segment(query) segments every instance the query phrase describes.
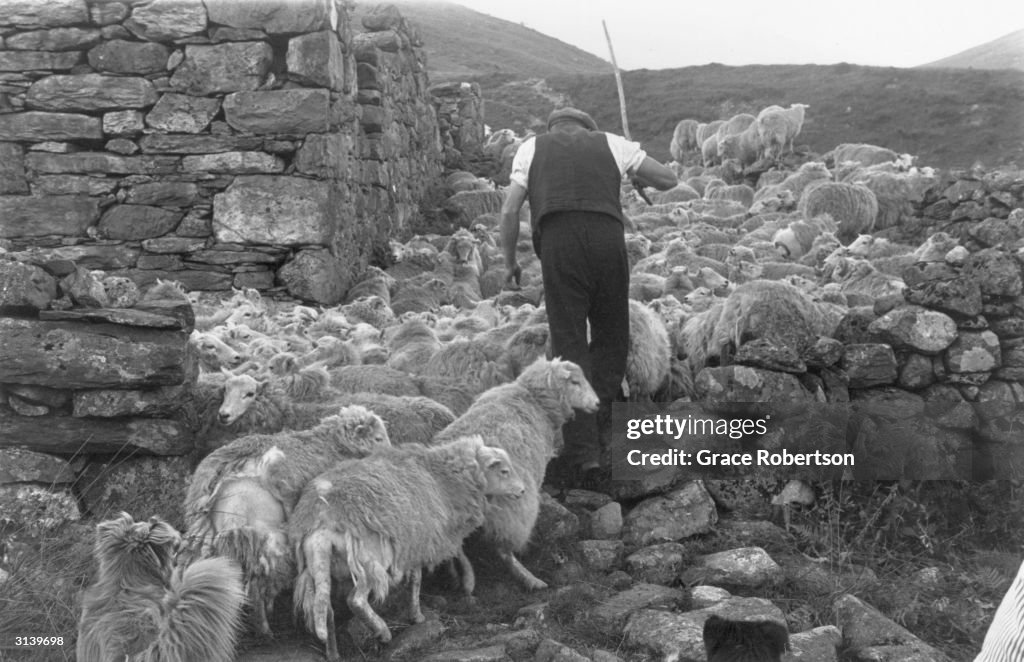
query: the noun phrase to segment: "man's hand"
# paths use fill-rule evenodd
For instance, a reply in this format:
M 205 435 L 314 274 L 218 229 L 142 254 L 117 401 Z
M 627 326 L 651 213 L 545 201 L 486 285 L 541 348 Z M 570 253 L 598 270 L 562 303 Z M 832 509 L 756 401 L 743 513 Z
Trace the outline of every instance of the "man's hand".
M 506 274 L 504 286 L 504 289 L 515 290 L 521 289 L 521 280 L 522 270 L 517 260 L 511 268 L 506 267 Z

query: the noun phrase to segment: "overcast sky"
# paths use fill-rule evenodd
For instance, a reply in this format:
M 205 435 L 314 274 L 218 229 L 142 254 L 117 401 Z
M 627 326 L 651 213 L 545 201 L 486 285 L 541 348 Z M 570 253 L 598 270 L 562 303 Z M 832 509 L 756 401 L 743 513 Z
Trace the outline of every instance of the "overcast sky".
M 662 69 L 718 62 L 729 65 L 762 64 L 830 64 L 840 62 L 881 66 L 911 67 L 931 62 L 1024 28 L 1024 0 L 709 0 L 457 0 L 457 4 L 527 26 L 609 60 L 601 20 L 606 20 L 620 69 Z

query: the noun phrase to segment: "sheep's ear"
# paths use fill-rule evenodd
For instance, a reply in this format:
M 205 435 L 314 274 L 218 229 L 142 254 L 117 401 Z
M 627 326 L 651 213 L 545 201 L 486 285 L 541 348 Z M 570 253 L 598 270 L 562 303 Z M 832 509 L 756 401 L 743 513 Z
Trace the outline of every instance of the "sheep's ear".
M 369 430 L 369 426 L 365 423 L 361 423 L 356 426 L 355 430 L 357 434 L 361 435 L 365 435 Z
M 220 371 L 221 369 L 221 373 L 227 377 L 231 377 L 235 374 L 233 373 L 225 367 L 221 365 Z

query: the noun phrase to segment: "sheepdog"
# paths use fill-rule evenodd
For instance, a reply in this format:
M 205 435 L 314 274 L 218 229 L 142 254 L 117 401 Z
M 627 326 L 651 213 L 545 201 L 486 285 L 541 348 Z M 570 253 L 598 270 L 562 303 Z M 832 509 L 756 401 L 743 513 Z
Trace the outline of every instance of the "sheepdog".
M 76 654 L 78 662 L 109 662 L 113 660 L 129 662 L 229 662 L 234 659 L 234 648 L 244 596 L 240 570 L 234 563 L 220 557 L 199 561 L 185 568 L 176 567 L 175 558 L 183 539 L 174 527 L 155 517 L 136 523 L 128 513 L 121 513 L 118 517 L 99 523 L 94 551 L 99 566 L 96 581 L 84 594 L 82 614 L 79 622 Z

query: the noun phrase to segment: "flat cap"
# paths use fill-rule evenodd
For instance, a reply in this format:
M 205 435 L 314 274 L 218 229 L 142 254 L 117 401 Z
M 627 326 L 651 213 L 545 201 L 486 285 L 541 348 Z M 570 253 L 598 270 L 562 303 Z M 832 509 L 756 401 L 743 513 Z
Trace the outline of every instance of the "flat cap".
M 547 120 L 547 127 L 549 131 L 553 125 L 561 121 L 570 120 L 576 121 L 592 131 L 597 131 L 598 127 L 594 119 L 587 113 L 572 107 L 564 107 L 552 111 Z

